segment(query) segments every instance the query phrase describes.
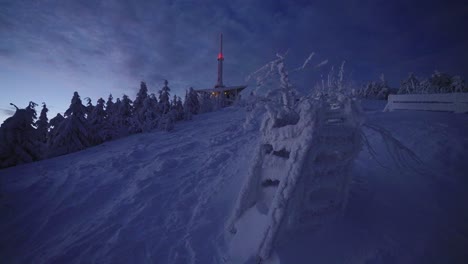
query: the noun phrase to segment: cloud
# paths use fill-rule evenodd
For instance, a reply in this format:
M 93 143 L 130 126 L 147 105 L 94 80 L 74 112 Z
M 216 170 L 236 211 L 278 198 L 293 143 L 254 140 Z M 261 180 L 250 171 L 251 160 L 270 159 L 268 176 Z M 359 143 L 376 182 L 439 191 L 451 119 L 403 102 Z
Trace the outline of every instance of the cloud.
M 13 116 L 15 112 L 15 110 L 4 108 L 0 108 L 0 111 L 3 115 L 8 116 Z
M 428 39 L 428 36 L 445 36 L 441 29 L 453 33 L 455 26 L 449 21 L 466 22 L 459 4 L 444 4 L 439 12 L 425 1 L 425 13 L 411 12 L 419 9 L 419 4 L 406 1 L 372 2 L 360 0 L 315 2 L 303 1 L 256 1 L 236 0 L 225 2 L 210 0 L 199 2 L 181 0 L 169 1 L 42 1 L 11 1 L 2 1 L 0 15 L 0 56 L 22 56 L 26 60 L 36 60 L 38 65 L 55 69 L 66 69 L 70 72 L 79 73 L 84 77 L 93 75 L 97 78 L 124 78 L 138 85 L 140 80 L 144 80 L 152 87 L 161 87 L 161 79 L 168 79 L 174 86 L 174 90 L 180 92 L 190 86 L 205 88 L 214 84 L 216 71 L 217 35 L 224 31 L 225 41 L 225 75 L 227 84 L 238 84 L 247 75 L 273 57 L 276 51 L 291 49 L 290 62 L 292 66 L 299 65 L 312 50 L 317 51 L 317 61 L 330 59 L 329 65 L 339 64 L 344 58 L 354 67 L 357 77 L 363 79 L 374 76 L 376 71 L 394 71 L 400 65 L 398 61 L 410 60 L 413 54 L 424 52 L 431 54 L 432 50 L 447 47 L 443 42 Z M 449 39 L 454 43 L 467 37 L 462 34 L 450 34 Z M 424 66 L 411 64 L 415 71 Z M 432 57 L 425 62 L 433 63 L 436 58 Z M 453 58 L 446 63 L 457 61 Z

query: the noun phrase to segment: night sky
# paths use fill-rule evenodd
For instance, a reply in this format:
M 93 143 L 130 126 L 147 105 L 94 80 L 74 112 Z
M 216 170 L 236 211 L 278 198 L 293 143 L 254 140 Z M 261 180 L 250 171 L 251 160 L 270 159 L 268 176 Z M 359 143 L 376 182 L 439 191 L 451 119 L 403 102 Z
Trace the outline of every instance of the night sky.
M 311 52 L 316 52 L 315 63 L 329 58 L 329 63 L 322 71 L 328 70 L 331 65 L 338 65 L 346 59 L 349 78 L 359 82 L 377 79 L 380 73 L 384 73 L 391 86 L 395 87 L 411 72 L 426 78 L 434 69 L 468 77 L 468 33 L 468 6 L 465 1 L 354 0 L 342 1 L 255 1 L 251 0 L 209 1 L 115 1 L 111 0 L 49 1 L 0 0 L 0 122 L 12 113 L 10 101 L 24 108 L 30 100 L 47 103 L 50 109 L 49 118 L 59 112 L 65 111 L 75 90 L 79 92 L 82 98 L 91 97 L 94 104 L 99 96 L 106 98 L 110 92 L 116 98 L 125 93 L 134 98 L 141 80 L 146 81 L 151 92 L 157 92 L 166 78 L 175 94 L 182 96 L 188 87 L 210 88 L 216 83 L 216 62 L 219 32 L 224 32 L 225 85 L 238 85 L 243 83 L 246 76 L 273 58 L 277 51 L 283 52 L 289 49 L 288 66 L 299 66 Z M 302 73 L 312 80 L 320 77 L 320 73 L 311 69 Z M 302 83 L 297 84 L 312 87 L 313 83 Z

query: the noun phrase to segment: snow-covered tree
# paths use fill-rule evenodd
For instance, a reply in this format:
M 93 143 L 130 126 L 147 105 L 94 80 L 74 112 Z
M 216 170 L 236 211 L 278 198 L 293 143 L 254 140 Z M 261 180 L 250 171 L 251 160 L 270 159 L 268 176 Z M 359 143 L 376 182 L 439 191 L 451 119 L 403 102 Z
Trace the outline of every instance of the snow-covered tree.
M 468 92 L 468 90 L 465 84 L 463 79 L 459 76 L 453 76 L 453 77 L 448 74 L 435 71 L 430 78 L 423 80 L 420 85 L 421 86 L 420 93 L 428 94 L 435 93 L 442 93 L 463 92 Z
M 92 145 L 89 126 L 86 119 L 87 108 L 83 105 L 78 92 L 74 92 L 70 107 L 66 110 L 65 115 L 66 118 L 60 123 L 58 127 L 54 129 L 49 140 L 49 156 L 55 156 L 62 155 L 84 149 Z
M 418 79 L 414 73 L 410 73 L 407 79 L 403 80 L 398 91 L 398 94 L 410 94 L 419 93 L 420 89 L 420 83 Z
M 94 104 L 93 106 L 91 98 L 87 97 L 85 99 L 87 103 L 86 102 L 85 110 L 86 108 L 85 115 L 86 113 L 86 117 L 87 119 L 92 112 L 94 108 Z
M 60 113 L 56 113 L 58 114 L 53 118 L 50 120 L 49 125 L 49 134 L 48 139 L 52 133 L 56 129 L 57 129 L 60 124 L 65 118 Z
M 115 137 L 120 137 L 127 136 L 131 132 L 131 128 L 133 112 L 133 108 L 131 99 L 127 95 L 123 95 L 122 100 L 118 99 L 117 100 L 114 106 L 116 109 L 116 113 L 113 119 L 113 123 L 115 124 L 115 130 L 116 134 Z
M 133 103 L 133 106 L 135 110 L 136 113 L 137 111 L 138 113 L 139 109 L 143 108 L 144 102 L 148 96 L 148 89 L 146 83 L 142 81 L 140 85 L 140 88 L 135 99 Z
M 166 80 L 165 79 L 163 88 L 159 91 L 159 100 L 160 108 L 163 114 L 165 114 L 169 112 L 170 108 L 170 89 L 168 86 L 168 81 Z
M 198 103 L 194 103 L 194 105 L 198 105 L 198 107 L 194 107 L 195 110 L 196 108 L 198 113 L 205 113 L 214 111 L 216 107 L 216 99 L 210 96 L 211 95 L 207 93 L 203 93 L 198 96 L 198 97 L 195 102 L 199 102 Z M 184 117 L 187 121 L 191 119 L 193 114 L 191 109 L 192 107 L 188 105 L 191 100 L 189 98 L 189 93 L 186 93 L 186 95 L 184 103 L 184 109 L 185 113 Z
M 176 121 L 185 119 L 184 118 L 184 107 L 182 101 L 180 97 L 177 97 L 176 101 L 175 102 L 174 108 L 176 113 L 176 118 L 175 116 Z
M 134 133 L 138 133 L 143 131 L 144 130 L 147 114 L 145 113 L 152 110 L 145 107 L 145 101 L 149 98 L 148 94 L 148 90 L 145 82 L 141 82 L 140 87 L 140 89 L 133 104 L 133 109 L 134 111 L 133 118 L 131 121 L 131 131 Z M 147 107 L 150 104 L 146 104 Z
M 185 119 L 190 120 L 194 114 L 198 114 L 200 110 L 201 106 L 200 102 L 199 101 L 197 92 L 191 87 L 190 87 L 188 92 L 186 92 L 186 94 L 185 101 L 183 106 L 185 113 Z M 205 96 L 206 100 L 204 100 L 205 106 L 203 110 L 205 111 L 203 112 L 208 112 L 212 110 L 212 100 L 211 100 L 209 95 L 205 93 Z
M 41 158 L 40 150 L 41 150 L 37 132 L 34 126 L 34 122 L 37 116 L 35 108 L 38 105 L 31 101 L 25 109 L 20 109 L 14 105 L 16 107 L 16 111 L 14 115 L 6 119 L 0 127 L 0 168 L 12 166 L 19 164 L 35 161 Z
M 380 79 L 380 81 L 376 81 L 368 82 L 365 86 L 360 89 L 358 93 L 359 97 L 370 99 L 384 100 L 387 99 L 387 98 L 390 93 L 390 89 L 385 79 L 384 74 L 381 74 Z
M 454 76 L 453 75 L 451 85 L 452 89 L 452 93 L 453 92 L 457 93 L 468 92 L 468 88 L 465 83 L 465 79 L 464 81 L 460 76 Z
M 147 132 L 157 128 L 160 117 L 158 102 L 156 97 L 153 93 L 150 96 L 145 99 L 143 109 L 145 109 L 144 113 L 144 118 L 142 123 L 142 127 L 141 127 L 143 132 Z
M 99 98 L 96 105 L 88 118 L 90 133 L 90 139 L 92 144 L 95 145 L 102 143 L 106 140 L 110 139 L 110 133 L 111 128 L 108 127 L 107 118 L 107 114 L 104 108 L 105 101 L 101 98 Z
M 172 109 L 168 112 L 164 114 L 163 114 L 159 120 L 158 124 L 158 128 L 165 131 L 170 131 L 174 129 L 175 120 L 176 116 L 176 113 L 174 109 Z
M 49 127 L 49 125 L 47 115 L 48 109 L 45 103 L 43 103 L 43 105 L 38 121 L 36 122 L 38 139 L 40 142 L 45 143 L 47 142 L 47 138 Z
M 108 97 L 108 101 L 107 99 L 105 108 L 106 114 L 107 116 L 111 116 L 113 114 L 114 108 L 113 108 L 114 106 L 113 97 L 111 93 Z

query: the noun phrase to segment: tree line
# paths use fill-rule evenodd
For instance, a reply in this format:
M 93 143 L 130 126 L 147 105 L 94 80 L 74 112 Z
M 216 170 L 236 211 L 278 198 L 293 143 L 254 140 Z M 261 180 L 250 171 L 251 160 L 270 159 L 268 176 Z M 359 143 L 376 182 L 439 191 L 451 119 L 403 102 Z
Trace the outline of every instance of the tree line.
M 420 80 L 414 73 L 410 73 L 408 77 L 402 81 L 401 81 L 399 89 L 393 89 L 388 86 L 383 74 L 381 76 L 379 81 L 375 81 L 369 82 L 356 91 L 355 90 L 355 95 L 362 98 L 373 99 L 378 99 L 382 100 L 387 99 L 388 95 L 393 93 L 402 94 L 423 94 L 446 93 L 464 93 L 468 92 L 468 86 L 466 86 L 465 81 L 462 77 L 456 75 L 454 76 L 441 72 L 435 71 L 430 77 Z
M 168 82 L 164 81 L 164 85 L 157 95 L 153 93 L 149 94 L 146 82 L 141 82 L 139 90 L 133 102 L 126 94 L 114 101 L 112 94 L 106 100 L 99 98 L 94 106 L 90 98 L 85 98 L 86 103 L 84 105 L 78 92 L 74 92 L 70 105 L 63 115 L 59 114 L 49 120 L 47 115 L 48 109 L 44 102 L 38 118 L 37 119 L 36 103 L 32 102 L 25 108 L 20 108 L 13 104 L 16 109 L 14 115 L 6 119 L 0 127 L 0 168 L 8 167 L 49 158 L 74 152 L 112 140 L 132 134 L 146 132 L 157 129 L 171 131 L 174 127 L 174 123 L 181 120 L 191 120 L 193 115 L 214 110 L 213 103 L 208 96 L 199 96 L 192 87 L 186 93 L 184 102 L 175 95 L 171 97 Z

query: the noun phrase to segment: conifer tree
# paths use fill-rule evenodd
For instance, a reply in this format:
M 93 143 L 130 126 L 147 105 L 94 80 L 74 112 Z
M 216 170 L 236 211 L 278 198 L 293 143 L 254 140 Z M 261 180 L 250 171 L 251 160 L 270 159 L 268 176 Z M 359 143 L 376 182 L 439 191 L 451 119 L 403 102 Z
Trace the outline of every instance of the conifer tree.
M 112 114 L 113 109 L 114 111 L 113 106 L 114 106 L 113 97 L 111 93 L 108 97 L 108 101 L 107 99 L 105 108 L 106 114 L 107 116 L 111 116 Z
M 187 94 L 186 93 L 186 97 L 183 108 L 184 108 L 185 112 L 185 118 L 187 119 L 191 119 L 191 116 L 195 114 L 198 114 L 200 109 L 200 103 L 198 99 L 198 95 L 192 87 L 191 86 Z
M 85 107 L 86 111 L 85 110 L 86 118 L 88 118 L 92 112 L 94 108 L 94 106 L 93 106 L 91 98 L 87 97 L 84 99 L 88 102 L 87 103 Z
M 145 101 L 148 96 L 148 89 L 146 83 L 142 81 L 140 85 L 140 88 L 138 93 L 133 104 L 133 106 L 136 112 L 138 112 L 139 109 L 143 108 L 144 101 Z
M 162 112 L 162 114 L 165 114 L 169 112 L 170 108 L 170 89 L 168 86 L 168 81 L 166 80 L 165 79 L 163 89 L 159 91 L 159 100 L 160 108 Z
M 132 117 L 133 113 L 133 109 L 132 102 L 128 96 L 124 94 L 121 100 L 118 98 L 114 106 L 116 113 L 113 118 L 113 122 L 115 125 L 114 130 L 115 128 L 115 134 L 113 138 L 116 138 L 126 136 L 131 132 Z
M 144 115 L 144 119 L 142 125 L 142 130 L 143 132 L 147 132 L 155 128 L 157 128 L 159 119 L 160 119 L 160 116 L 158 112 L 158 106 L 156 97 L 155 97 L 153 93 L 152 95 L 146 98 L 144 102 L 144 108 L 145 110 Z
M 48 134 L 49 126 L 47 115 L 48 109 L 45 103 L 43 103 L 43 107 L 40 114 L 38 121 L 36 122 L 38 139 L 41 143 L 46 143 Z
M 96 105 L 88 118 L 89 122 L 90 130 L 90 136 L 92 144 L 96 145 L 101 143 L 110 138 L 109 133 L 109 128 L 107 127 L 106 112 L 104 109 L 104 105 L 105 101 L 101 98 L 99 98 Z
M 86 118 L 86 107 L 83 105 L 78 92 L 74 92 L 74 94 L 70 106 L 65 113 L 65 119 L 60 123 L 58 127 L 54 129 L 49 140 L 49 156 L 55 156 L 62 155 L 81 150 L 91 146 L 90 131 Z
M 148 90 L 145 82 L 141 82 L 140 89 L 133 104 L 133 109 L 134 111 L 133 118 L 131 121 L 131 131 L 134 133 L 138 133 L 143 131 L 145 126 L 146 118 L 147 117 L 146 112 L 151 111 L 150 109 L 146 109 L 146 107 L 149 106 L 148 102 L 145 106 L 145 101 L 149 98 L 148 94 Z
M 12 166 L 19 164 L 35 161 L 40 159 L 41 157 L 39 141 L 37 137 L 37 133 L 34 124 L 37 114 L 35 108 L 38 105 L 31 101 L 25 109 L 20 109 L 13 104 L 10 105 L 15 106 L 16 110 L 15 114 L 4 121 L 0 128 L 0 168 Z
M 410 73 L 407 79 L 403 80 L 398 91 L 398 94 L 411 94 L 420 93 L 420 83 L 416 76 L 415 77 L 414 73 Z
M 55 129 L 57 129 L 60 124 L 65 119 L 60 113 L 56 113 L 58 114 L 53 118 L 50 120 L 49 125 L 49 130 L 48 137 L 49 139 L 51 134 L 52 134 Z
M 180 97 L 177 97 L 177 99 L 175 103 L 176 119 L 177 120 L 183 120 L 184 118 L 184 107 L 182 101 Z

